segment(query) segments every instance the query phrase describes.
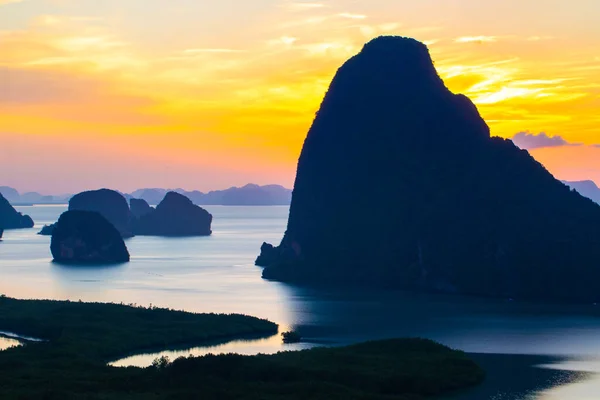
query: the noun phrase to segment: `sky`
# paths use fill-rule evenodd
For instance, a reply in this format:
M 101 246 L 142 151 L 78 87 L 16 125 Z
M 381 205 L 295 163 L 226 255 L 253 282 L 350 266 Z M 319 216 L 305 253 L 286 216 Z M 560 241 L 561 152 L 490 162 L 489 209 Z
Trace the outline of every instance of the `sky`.
M 338 67 L 369 40 L 380 35 L 412 36 L 428 45 L 438 71 L 450 89 L 470 96 L 496 136 L 514 138 L 559 179 L 600 181 L 600 12 L 598 0 L 333 0 L 327 1 L 251 0 L 0 0 L 0 183 L 25 191 L 59 194 L 107 186 L 128 192 L 143 186 L 208 190 L 252 183 L 293 185 L 297 160 L 304 139 L 328 85 Z

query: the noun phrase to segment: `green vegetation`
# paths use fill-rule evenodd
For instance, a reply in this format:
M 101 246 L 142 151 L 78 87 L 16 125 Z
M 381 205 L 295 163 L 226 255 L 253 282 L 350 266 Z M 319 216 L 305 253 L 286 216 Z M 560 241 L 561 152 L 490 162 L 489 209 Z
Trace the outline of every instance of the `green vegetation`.
M 15 300 L 3 297 L 0 301 L 0 329 L 48 340 L 0 352 L 0 399 L 88 399 L 93 400 L 116 399 L 352 399 L 416 399 L 474 385 L 483 379 L 483 371 L 463 354 L 430 341 L 418 339 L 399 339 L 367 343 L 340 348 L 318 348 L 305 351 L 253 356 L 227 355 L 181 358 L 171 363 L 167 358 L 158 359 L 148 369 L 107 367 L 106 362 L 120 356 L 157 347 L 166 348 L 185 343 L 196 345 L 206 340 L 252 334 L 275 334 L 278 326 L 268 321 L 237 315 L 193 314 L 179 311 L 108 304 L 71 302 Z
M 40 300 L 18 300 L 0 296 L 0 331 L 7 331 L 50 341 L 44 345 L 27 347 L 36 347 L 36 352 L 47 350 L 76 355 L 102 362 L 107 362 L 132 352 L 200 343 L 220 339 L 227 339 L 258 335 L 269 336 L 276 334 L 278 330 L 278 325 L 269 321 L 245 315 L 197 314 L 153 307 L 151 305 L 147 308 L 135 305 L 128 305 Z

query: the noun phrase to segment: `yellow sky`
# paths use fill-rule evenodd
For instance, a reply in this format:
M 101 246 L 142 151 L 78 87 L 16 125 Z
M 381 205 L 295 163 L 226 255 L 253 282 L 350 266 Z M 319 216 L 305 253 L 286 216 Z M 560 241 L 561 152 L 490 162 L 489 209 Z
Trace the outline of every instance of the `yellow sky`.
M 105 186 L 126 190 L 149 186 L 178 187 L 203 190 L 253 182 L 292 185 L 300 147 L 324 93 L 336 69 L 368 40 L 384 33 L 411 36 L 428 43 L 437 68 L 451 90 L 467 94 L 477 105 L 495 135 L 509 137 L 521 131 L 559 136 L 576 145 L 531 150 L 560 179 L 592 179 L 600 184 L 600 146 L 600 98 L 600 6 L 597 1 L 530 0 L 526 6 L 515 0 L 474 1 L 424 0 L 420 2 L 396 0 L 300 2 L 281 0 L 223 0 L 218 2 L 150 0 L 0 0 L 0 184 L 51 193 L 66 192 Z

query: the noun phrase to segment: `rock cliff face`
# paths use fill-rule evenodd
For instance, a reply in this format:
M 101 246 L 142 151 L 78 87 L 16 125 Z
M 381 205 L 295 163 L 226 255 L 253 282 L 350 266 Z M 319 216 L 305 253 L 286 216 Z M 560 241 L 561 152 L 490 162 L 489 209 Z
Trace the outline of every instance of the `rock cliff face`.
M 54 261 L 61 263 L 76 264 L 108 264 L 129 262 L 130 256 L 119 231 L 99 213 L 87 211 L 67 211 L 61 215 L 52 232 L 51 249 Z
M 156 210 L 140 217 L 134 221 L 134 232 L 136 235 L 149 236 L 206 236 L 211 235 L 211 231 L 212 215 L 202 208 L 193 204 L 188 198 L 175 192 L 169 192 L 156 208 Z
M 34 224 L 33 220 L 28 215 L 24 215 L 20 213 L 15 210 L 4 196 L 0 194 L 0 229 L 17 229 L 32 228 Z
M 131 219 L 130 210 L 126 200 L 121 194 L 115 191 L 107 189 L 99 189 L 101 190 L 89 191 L 80 193 L 72 197 L 69 202 L 69 210 L 74 211 L 78 210 L 83 211 L 89 211 L 98 212 L 108 220 L 121 234 L 125 238 L 132 236 Z
M 519 149 L 509 140 L 490 137 L 489 129 L 468 97 L 451 93 L 436 72 L 426 46 L 412 39 L 396 37 L 380 37 L 367 44 L 360 53 L 345 63 L 336 74 L 304 143 L 298 166 L 287 231 L 278 249 L 263 245 L 263 253 L 256 262 L 266 267 L 262 276 L 270 279 L 311 283 L 341 283 L 388 286 L 398 288 L 524 298 L 588 301 L 600 301 L 600 207 L 559 182 L 525 151 Z

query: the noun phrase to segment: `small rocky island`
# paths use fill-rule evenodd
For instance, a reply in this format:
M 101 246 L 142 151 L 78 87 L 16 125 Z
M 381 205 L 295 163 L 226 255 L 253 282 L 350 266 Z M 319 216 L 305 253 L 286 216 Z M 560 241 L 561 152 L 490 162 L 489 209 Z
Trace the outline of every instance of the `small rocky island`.
M 53 232 L 55 225 L 56 224 L 51 224 L 47 225 L 44 225 L 40 231 L 39 230 L 38 235 L 47 236 L 51 236 Z
M 55 262 L 70 264 L 111 264 L 128 262 L 130 258 L 127 248 L 119 231 L 105 218 L 100 213 L 88 211 L 67 211 L 61 215 L 53 230 L 50 249 Z
M 156 208 L 149 210 L 138 218 L 133 221 L 133 229 L 135 234 L 145 236 L 208 236 L 212 234 L 211 227 L 212 219 L 212 215 L 202 208 L 193 204 L 191 200 L 185 196 L 175 192 L 168 192 L 164 198 Z M 135 212 L 139 211 L 138 205 Z
M 72 197 L 69 201 L 69 211 L 91 211 L 100 213 L 103 216 L 120 232 L 122 237 L 127 238 L 133 236 L 131 225 L 131 216 L 129 206 L 124 196 L 116 191 L 108 189 L 99 189 L 101 190 L 88 191 L 80 193 Z
M 30 216 L 17 212 L 14 208 L 4 196 L 0 193 L 0 230 L 34 228 L 34 222 Z M 2 236 L 0 233 L 0 237 Z
M 450 92 L 436 71 L 427 47 L 414 39 L 398 37 L 380 37 L 366 44 L 360 53 L 346 62 L 335 76 L 306 138 L 299 161 L 287 229 L 279 247 L 264 244 L 256 264 L 266 267 L 262 275 L 269 279 L 316 284 L 349 284 L 527 299 L 600 302 L 600 206 L 559 182 L 526 151 L 518 148 L 509 140 L 491 136 L 488 127 L 468 97 Z

